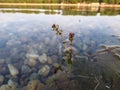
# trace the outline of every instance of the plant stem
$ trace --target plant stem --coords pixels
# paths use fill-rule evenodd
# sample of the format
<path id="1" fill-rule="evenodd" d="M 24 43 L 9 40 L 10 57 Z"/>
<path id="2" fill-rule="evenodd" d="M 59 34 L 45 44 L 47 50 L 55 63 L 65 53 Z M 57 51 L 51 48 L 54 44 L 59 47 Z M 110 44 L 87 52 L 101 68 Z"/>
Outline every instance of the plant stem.
<path id="1" fill-rule="evenodd" d="M 65 50 L 67 48 L 66 44 L 66 40 L 65 42 L 64 38 L 62 34 L 60 35 L 61 37 L 64 48 Z"/>

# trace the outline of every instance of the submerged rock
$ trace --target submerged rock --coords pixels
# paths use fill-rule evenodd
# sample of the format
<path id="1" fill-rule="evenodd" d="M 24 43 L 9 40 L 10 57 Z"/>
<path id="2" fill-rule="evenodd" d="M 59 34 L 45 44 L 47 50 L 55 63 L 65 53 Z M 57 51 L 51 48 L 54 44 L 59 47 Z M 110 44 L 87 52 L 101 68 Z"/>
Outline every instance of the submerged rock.
<path id="1" fill-rule="evenodd" d="M 51 57 L 46 58 L 48 59 L 48 64 L 52 64 L 53 62 L 51 58 Z"/>
<path id="2" fill-rule="evenodd" d="M 12 89 L 11 88 L 9 85 L 2 85 L 0 88 L 0 90 L 14 90 Z"/>
<path id="3" fill-rule="evenodd" d="M 0 84 L 2 84 L 4 80 L 4 76 L 2 75 L 0 75 Z"/>
<path id="4" fill-rule="evenodd" d="M 62 46 L 59 42 L 58 49 L 58 54 L 61 55 L 62 55 Z"/>
<path id="5" fill-rule="evenodd" d="M 28 84 L 29 78 L 28 79 L 29 75 L 30 74 L 23 74 L 19 79 L 20 86 L 24 86 Z"/>
<path id="6" fill-rule="evenodd" d="M 50 45 L 53 46 L 56 44 L 57 36 L 55 35 L 51 38 Z"/>
<path id="7" fill-rule="evenodd" d="M 31 67 L 36 65 L 37 61 L 33 59 L 29 59 L 28 61 L 28 65 L 31 66 Z"/>
<path id="8" fill-rule="evenodd" d="M 47 65 L 46 65 L 42 67 L 38 72 L 39 75 L 46 76 L 48 75 L 50 71 L 50 67 Z"/>
<path id="9" fill-rule="evenodd" d="M 48 38 L 47 36 L 44 41 L 44 44 L 47 45 L 49 44 L 50 40 L 49 36 Z"/>
<path id="10" fill-rule="evenodd" d="M 4 59 L 0 59 L 0 65 L 4 64 L 5 62 L 5 60 Z"/>
<path id="11" fill-rule="evenodd" d="M 58 58 L 57 55 L 52 55 L 51 58 L 54 63 L 57 62 Z"/>
<path id="12" fill-rule="evenodd" d="M 54 63 L 53 66 L 55 67 L 59 67 L 61 65 L 57 63 Z"/>
<path id="13" fill-rule="evenodd" d="M 18 45 L 21 44 L 21 41 L 17 41 L 13 39 L 14 40 L 10 40 L 5 44 L 8 46 Z"/>
<path id="14" fill-rule="evenodd" d="M 32 72 L 31 71 L 30 67 L 27 65 L 23 65 L 21 69 L 21 73 L 23 74 L 28 73 Z"/>
<path id="15" fill-rule="evenodd" d="M 40 57 L 39 55 L 39 61 L 43 64 L 47 62 L 47 56 L 44 52 Z"/>
<path id="16" fill-rule="evenodd" d="M 28 65 L 30 66 L 34 66 L 37 62 L 37 58 L 38 60 L 39 55 L 35 54 L 26 54 L 26 56 L 28 60 Z"/>
<path id="17" fill-rule="evenodd" d="M 16 89 L 16 88 L 18 85 L 18 83 L 10 79 L 8 80 L 8 84 L 12 89 Z"/>
<path id="18" fill-rule="evenodd" d="M 17 88 L 15 89 L 17 90 L 28 90 L 27 86 L 23 86 L 25 87 Z"/>
<path id="19" fill-rule="evenodd" d="M 88 48 L 89 47 L 85 44 L 83 44 L 83 47 L 82 47 L 85 52 Z"/>
<path id="20" fill-rule="evenodd" d="M 36 73 L 32 73 L 29 78 L 31 80 L 37 80 L 39 77 L 40 76 Z"/>
<path id="21" fill-rule="evenodd" d="M 33 80 L 29 82 L 27 86 L 28 90 L 43 90 L 41 89 L 45 86 L 38 80 Z"/>
<path id="22" fill-rule="evenodd" d="M 19 73 L 19 72 L 16 67 L 15 68 L 12 64 L 8 64 L 8 68 L 10 72 L 11 75 L 14 76 L 18 75 Z"/>
<path id="23" fill-rule="evenodd" d="M 28 59 L 32 59 L 36 60 L 39 56 L 40 55 L 34 54 L 26 54 L 26 56 Z"/>
<path id="24" fill-rule="evenodd" d="M 46 81 L 46 85 L 45 90 L 60 90 L 58 89 L 63 90 L 79 90 L 77 89 L 76 88 L 76 81 L 74 80 L 70 80 L 68 76 L 70 75 L 68 74 L 63 72 L 59 72 L 49 77 Z M 56 81 L 55 82 L 55 80 L 56 80 Z"/>

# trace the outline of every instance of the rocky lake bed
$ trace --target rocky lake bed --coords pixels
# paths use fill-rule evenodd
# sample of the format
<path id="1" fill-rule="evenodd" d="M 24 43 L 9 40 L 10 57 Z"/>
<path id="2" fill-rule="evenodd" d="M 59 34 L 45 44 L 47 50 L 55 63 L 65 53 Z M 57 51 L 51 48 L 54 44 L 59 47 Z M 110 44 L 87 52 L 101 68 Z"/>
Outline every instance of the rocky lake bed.
<path id="1" fill-rule="evenodd" d="M 119 35 L 120 35 L 119 27 L 120 20 L 119 16 L 114 16 L 110 17 L 104 16 L 103 17 L 97 16 L 91 16 L 87 17 L 83 16 L 73 16 L 49 15 L 36 15 L 32 14 L 30 15 L 24 14 L 0 13 L 1 17 L 0 18 L 1 19 L 0 24 L 1 24 L 0 29 L 0 90 L 94 90 L 119 90 L 120 88 L 119 83 L 120 85 L 120 60 L 119 53 L 120 55 L 119 48 L 112 49 L 108 47 L 110 46 L 117 47 L 113 45 L 120 46 Z M 62 42 L 60 37 L 56 35 L 56 33 L 51 29 L 52 24 L 57 22 L 63 31 L 63 34 L 66 41 L 68 44 L 68 35 L 71 31 L 75 33 L 75 37 L 73 43 L 74 51 L 73 53 L 72 64 L 69 65 L 66 61 L 62 66 L 62 69 L 55 73 L 54 72 L 55 67 L 59 66 L 63 58 L 64 54 L 64 50 Z M 100 53 L 96 53 L 103 49 L 102 46 L 108 51 Z M 113 35 L 119 36 L 117 37 L 113 37 Z M 96 55 L 93 58 L 92 55 Z M 114 22 L 109 22 L 112 20 Z M 69 46 L 69 44 L 66 45 Z"/>

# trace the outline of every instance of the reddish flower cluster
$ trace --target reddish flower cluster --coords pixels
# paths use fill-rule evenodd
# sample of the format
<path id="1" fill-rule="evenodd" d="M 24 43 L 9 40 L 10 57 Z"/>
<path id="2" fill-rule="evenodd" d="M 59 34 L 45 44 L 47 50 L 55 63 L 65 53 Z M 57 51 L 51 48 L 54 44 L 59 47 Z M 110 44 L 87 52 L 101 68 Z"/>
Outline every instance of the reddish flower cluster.
<path id="1" fill-rule="evenodd" d="M 74 33 L 69 33 L 69 40 L 72 41 L 74 37 Z"/>
<path id="2" fill-rule="evenodd" d="M 56 28 L 56 25 L 54 24 L 53 23 L 52 28 Z"/>

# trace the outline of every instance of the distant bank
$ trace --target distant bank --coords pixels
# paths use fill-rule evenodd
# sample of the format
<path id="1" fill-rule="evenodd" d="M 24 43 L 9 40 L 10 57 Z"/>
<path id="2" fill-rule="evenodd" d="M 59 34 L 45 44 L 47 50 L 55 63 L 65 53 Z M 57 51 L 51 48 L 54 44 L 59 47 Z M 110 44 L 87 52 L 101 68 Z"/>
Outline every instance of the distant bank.
<path id="1" fill-rule="evenodd" d="M 93 3 L 89 4 L 83 3 L 74 4 L 70 4 L 60 3 L 62 4 L 54 3 L 0 3 L 0 6 L 10 5 L 17 6 L 79 6 L 77 7 L 82 6 L 80 7 L 84 6 L 82 7 L 86 6 L 91 7 L 95 7 L 99 6 L 99 3 Z M 102 2 L 101 7 L 113 7 L 120 8 L 120 5 L 118 4 L 107 4 L 103 3 Z"/>

